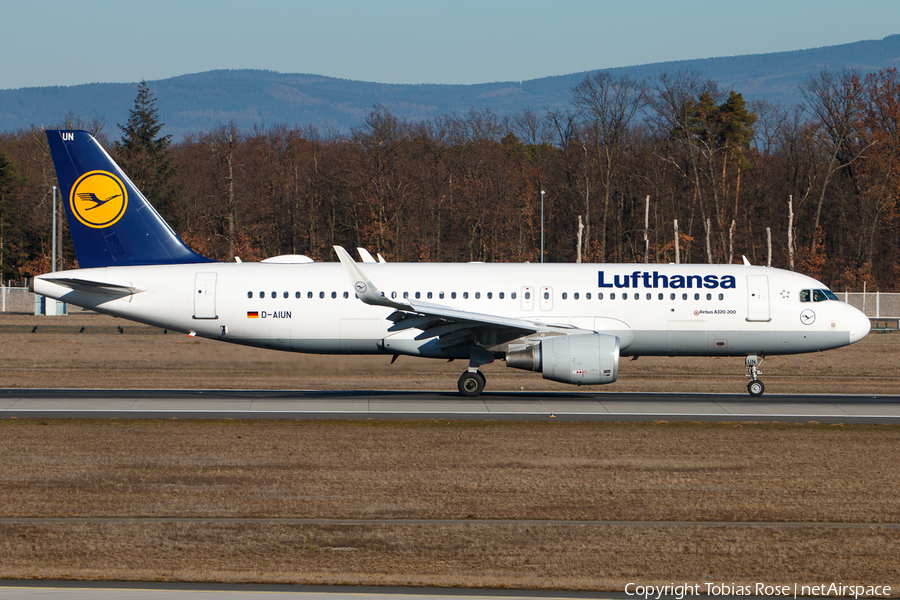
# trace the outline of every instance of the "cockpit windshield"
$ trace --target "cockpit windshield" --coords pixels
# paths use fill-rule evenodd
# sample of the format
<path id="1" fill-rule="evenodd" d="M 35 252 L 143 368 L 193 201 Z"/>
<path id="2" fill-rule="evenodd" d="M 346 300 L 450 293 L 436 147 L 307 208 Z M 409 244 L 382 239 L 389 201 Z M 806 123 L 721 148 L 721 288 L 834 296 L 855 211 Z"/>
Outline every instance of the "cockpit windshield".
<path id="1" fill-rule="evenodd" d="M 813 290 L 801 290 L 800 295 L 800 302 L 820 302 L 828 300 L 838 300 L 837 296 L 831 291 L 827 289 L 817 289 Z"/>

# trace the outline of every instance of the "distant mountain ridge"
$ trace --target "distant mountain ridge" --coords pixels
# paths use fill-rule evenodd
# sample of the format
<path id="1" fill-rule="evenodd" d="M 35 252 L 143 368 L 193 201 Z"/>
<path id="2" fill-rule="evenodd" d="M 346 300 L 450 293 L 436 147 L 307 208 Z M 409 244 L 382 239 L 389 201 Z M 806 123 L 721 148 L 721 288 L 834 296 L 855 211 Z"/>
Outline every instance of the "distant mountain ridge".
<path id="1" fill-rule="evenodd" d="M 286 74 L 261 70 L 217 70 L 147 82 L 156 98 L 164 132 L 178 139 L 189 133 L 200 133 L 232 120 L 243 130 L 256 125 L 310 126 L 344 132 L 361 125 L 366 114 L 376 104 L 381 104 L 396 115 L 409 120 L 425 120 L 442 115 L 488 109 L 499 115 L 571 106 L 571 89 L 593 71 L 523 81 L 464 85 L 421 84 L 417 85 L 387 84 L 346 80 L 311 74 Z M 718 81 L 721 87 L 741 92 L 747 100 L 760 99 L 787 104 L 802 103 L 799 84 L 822 69 L 855 68 L 867 73 L 900 65 L 900 34 L 885 38 L 813 49 L 763 54 L 666 62 L 602 70 L 641 78 L 687 70 L 701 70 L 704 77 Z M 125 122 L 137 92 L 137 82 L 125 84 L 93 84 L 0 90 L 0 130 L 13 131 L 35 125 L 58 125 L 68 112 L 83 119 L 100 118 L 106 122 L 105 132 L 113 138 L 120 137 L 117 125 Z"/>

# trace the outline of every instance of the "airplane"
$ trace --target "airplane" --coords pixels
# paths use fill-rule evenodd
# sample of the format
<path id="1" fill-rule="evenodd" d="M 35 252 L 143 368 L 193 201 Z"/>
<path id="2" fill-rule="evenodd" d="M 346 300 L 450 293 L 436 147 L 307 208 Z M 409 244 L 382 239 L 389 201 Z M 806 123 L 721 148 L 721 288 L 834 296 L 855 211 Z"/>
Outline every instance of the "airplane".
<path id="1" fill-rule="evenodd" d="M 750 396 L 759 397 L 766 391 L 758 367 L 765 356 L 815 352 L 856 343 L 870 332 L 870 321 L 862 312 L 838 299 L 822 282 L 791 271 L 749 265 L 681 264 L 575 264 L 391 263 L 362 249 L 357 263 L 342 246 L 334 246 L 338 262 L 315 262 L 301 255 L 276 256 L 259 262 L 216 262 L 195 252 L 180 239 L 90 133 L 71 129 L 46 131 L 80 269 L 37 275 L 28 285 L 33 292 L 91 310 L 208 339 L 299 353 L 392 355 L 469 361 L 456 386 L 463 396 L 481 395 L 487 382 L 479 367 L 500 359 L 513 368 L 540 372 L 545 379 L 576 385 L 608 384 L 617 381 L 620 357 L 661 356 L 744 357 Z M 87 207 L 80 198 L 109 198 L 102 206 Z"/>

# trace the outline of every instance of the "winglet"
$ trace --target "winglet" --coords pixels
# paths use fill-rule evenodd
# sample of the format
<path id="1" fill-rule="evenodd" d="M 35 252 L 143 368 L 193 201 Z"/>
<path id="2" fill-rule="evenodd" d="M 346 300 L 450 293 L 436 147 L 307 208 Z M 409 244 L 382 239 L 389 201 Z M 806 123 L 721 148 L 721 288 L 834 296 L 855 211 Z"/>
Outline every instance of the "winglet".
<path id="1" fill-rule="evenodd" d="M 358 246 L 357 250 L 363 263 L 376 263 L 375 259 L 367 249 Z"/>
<path id="2" fill-rule="evenodd" d="M 349 254 L 343 247 L 335 245 L 334 249 L 340 261 L 344 267 L 350 279 L 357 297 L 365 303 L 371 305 L 389 307 L 404 310 L 411 310 L 410 304 L 395 301 L 387 298 L 385 294 L 379 290 L 363 272 L 358 263 L 355 262 Z"/>

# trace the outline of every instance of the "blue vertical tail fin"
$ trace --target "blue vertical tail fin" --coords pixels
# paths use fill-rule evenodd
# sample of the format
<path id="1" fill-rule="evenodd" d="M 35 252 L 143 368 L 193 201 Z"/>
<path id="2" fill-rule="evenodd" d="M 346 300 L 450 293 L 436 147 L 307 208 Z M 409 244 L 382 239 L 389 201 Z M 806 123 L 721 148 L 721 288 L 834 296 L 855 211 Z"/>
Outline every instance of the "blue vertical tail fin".
<path id="1" fill-rule="evenodd" d="M 90 133 L 77 130 L 48 130 L 46 132 L 79 264 L 82 268 L 143 265 L 199 263 L 213 262 L 192 250 L 180 239 Z"/>

